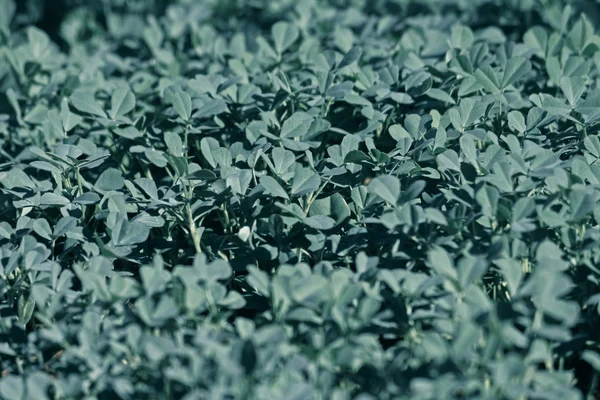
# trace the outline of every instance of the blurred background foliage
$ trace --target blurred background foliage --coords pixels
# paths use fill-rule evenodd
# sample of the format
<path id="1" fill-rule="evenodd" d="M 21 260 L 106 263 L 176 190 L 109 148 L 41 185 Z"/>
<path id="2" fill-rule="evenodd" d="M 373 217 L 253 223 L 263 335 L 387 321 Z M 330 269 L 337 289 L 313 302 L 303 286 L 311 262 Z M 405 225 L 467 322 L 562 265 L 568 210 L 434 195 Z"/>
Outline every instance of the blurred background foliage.
<path id="1" fill-rule="evenodd" d="M 17 13 L 19 17 L 16 22 L 24 26 L 35 24 L 50 35 L 54 41 L 86 40 L 91 30 L 105 30 L 108 34 L 119 35 L 124 26 L 118 24 L 126 21 L 132 33 L 149 16 L 163 15 L 171 6 L 171 12 L 175 14 L 178 4 L 200 3 L 206 6 L 206 10 L 222 14 L 214 17 L 228 16 L 230 20 L 242 19 L 260 29 L 270 26 L 283 11 L 293 9 L 297 4 L 297 0 L 22 0 L 17 2 Z M 458 14 L 465 25 L 475 21 L 479 26 L 493 25 L 513 28 L 514 32 L 522 35 L 532 24 L 543 23 L 547 24 L 559 15 L 566 4 L 570 4 L 576 11 L 584 12 L 596 26 L 600 21 L 600 2 L 596 0 L 321 0 L 320 2 L 342 9 L 353 7 L 368 14 L 397 16 L 419 14 L 428 15 L 432 13 L 449 17 Z M 502 15 L 502 19 L 498 20 L 498 15 Z M 126 15 L 127 21 L 121 19 Z"/>

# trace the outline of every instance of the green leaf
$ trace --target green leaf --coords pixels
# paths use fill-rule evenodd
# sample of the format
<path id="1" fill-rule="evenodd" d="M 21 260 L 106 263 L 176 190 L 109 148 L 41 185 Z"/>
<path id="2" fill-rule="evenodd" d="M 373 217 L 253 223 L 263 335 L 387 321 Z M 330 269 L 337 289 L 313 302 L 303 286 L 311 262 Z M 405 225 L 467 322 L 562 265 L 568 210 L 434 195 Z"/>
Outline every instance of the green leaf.
<path id="1" fill-rule="evenodd" d="M 219 148 L 219 142 L 213 138 L 209 138 L 205 137 L 200 142 L 202 154 L 207 162 L 214 168 L 217 166 L 216 162 L 213 155 L 213 151 Z M 177 148 L 176 146 L 173 148 Z"/>
<path id="2" fill-rule="evenodd" d="M 524 117 L 523 116 L 519 111 L 512 111 L 508 113 L 508 124 L 511 129 L 518 132 L 518 133 L 523 134 L 527 129 Z"/>
<path id="3" fill-rule="evenodd" d="M 573 108 L 578 103 L 585 89 L 585 80 L 580 77 L 572 77 L 564 76 L 560 78 L 560 87 L 563 93 Z"/>
<path id="4" fill-rule="evenodd" d="M 460 172 L 460 162 L 457 153 L 453 150 L 447 150 L 437 156 L 436 159 L 439 165 L 441 171 L 448 170 L 452 170 Z"/>
<path id="5" fill-rule="evenodd" d="M 462 121 L 464 127 L 469 127 L 484 116 L 486 110 L 487 104 L 486 102 L 482 101 L 483 99 L 476 97 L 471 97 L 462 99 L 459 107 Z"/>
<path id="6" fill-rule="evenodd" d="M 13 88 L 9 88 L 6 92 L 6 96 L 11 106 L 15 112 L 17 120 L 20 124 L 23 124 L 22 110 L 18 102 L 17 95 L 14 89 Z"/>
<path id="7" fill-rule="evenodd" d="M 532 67 L 531 62 L 524 57 L 520 56 L 515 56 L 517 57 L 512 57 L 508 60 L 504 70 L 504 74 L 502 80 L 502 89 L 503 89 L 514 83 L 525 75 L 531 71 Z"/>
<path id="8" fill-rule="evenodd" d="M 227 104 L 224 100 L 220 99 L 214 99 L 207 102 L 193 114 L 193 118 L 201 119 L 205 118 L 209 118 L 222 113 L 229 111 Z"/>
<path id="9" fill-rule="evenodd" d="M 476 198 L 477 202 L 481 207 L 483 215 L 493 220 L 496 218 L 497 209 L 500 196 L 499 192 L 494 186 L 484 185 L 481 189 L 477 191 L 475 198 Z"/>
<path id="10" fill-rule="evenodd" d="M 546 61 L 545 68 L 551 81 L 558 85 L 561 75 L 561 66 L 558 57 L 552 56 L 554 57 L 548 57 Z"/>
<path id="11" fill-rule="evenodd" d="M 512 210 L 512 219 L 513 223 L 520 221 L 528 217 L 532 213 L 534 212 L 535 208 L 535 204 L 534 200 L 530 197 L 525 197 L 517 200 Z"/>
<path id="12" fill-rule="evenodd" d="M 368 188 L 369 193 L 372 193 L 394 206 L 397 202 L 400 195 L 400 181 L 396 177 L 388 175 L 384 175 L 375 178 L 369 183 Z"/>
<path id="13" fill-rule="evenodd" d="M 499 94 L 501 86 L 498 76 L 491 66 L 485 65 L 475 71 L 474 75 L 477 81 L 484 89 L 493 94 Z"/>
<path id="14" fill-rule="evenodd" d="M 280 176 L 290 167 L 294 164 L 295 160 L 295 155 L 290 151 L 277 147 L 272 150 L 271 156 L 273 160 L 273 166 L 272 164 L 273 171 L 276 175 Z"/>
<path id="15" fill-rule="evenodd" d="M 306 218 L 303 222 L 308 226 L 315 229 L 320 230 L 327 230 L 333 228 L 335 225 L 335 220 L 330 217 L 322 215 L 317 215 L 310 217 Z"/>
<path id="16" fill-rule="evenodd" d="M 137 244 L 145 242 L 149 235 L 150 229 L 147 225 L 137 221 L 129 222 L 123 215 L 115 224 L 111 233 L 111 238 L 113 243 L 118 246 L 125 246 Z"/>
<path id="17" fill-rule="evenodd" d="M 102 193 L 108 191 L 121 189 L 124 185 L 124 180 L 122 176 L 122 172 L 114 168 L 108 168 L 99 176 L 94 186 L 96 190 Z"/>
<path id="18" fill-rule="evenodd" d="M 131 111 L 135 108 L 136 101 L 135 96 L 127 86 L 121 86 L 113 91 L 111 98 L 111 108 L 110 117 L 113 119 L 123 116 Z"/>
<path id="19" fill-rule="evenodd" d="M 24 381 L 21 376 L 9 375 L 0 380 L 0 394 L 3 399 L 10 400 L 25 400 L 25 394 Z"/>
<path id="20" fill-rule="evenodd" d="M 289 199 L 288 195 L 278 182 L 273 178 L 269 176 L 262 176 L 260 179 L 260 184 L 264 187 L 265 191 L 275 197 L 280 197 L 285 199 Z"/>
<path id="21" fill-rule="evenodd" d="M 349 65 L 350 65 L 359 60 L 362 54 L 362 48 L 361 48 L 357 46 L 353 46 L 344 56 L 338 65 L 338 69 L 341 69 Z"/>
<path id="22" fill-rule="evenodd" d="M 70 100 L 71 104 L 78 110 L 82 112 L 90 114 L 96 116 L 106 118 L 107 116 L 103 109 L 103 107 L 95 100 L 93 92 L 86 90 L 77 90 L 71 95 Z"/>
<path id="23" fill-rule="evenodd" d="M 62 123 L 63 128 L 65 132 L 69 132 L 83 121 L 83 118 L 76 114 L 71 112 L 69 106 L 68 100 L 65 98 L 61 103 L 61 110 L 60 115 Z"/>
<path id="24" fill-rule="evenodd" d="M 597 352 L 590 350 L 585 350 L 582 354 L 582 359 L 588 363 L 592 368 L 598 372 L 599 370 L 600 372 L 600 354 Z"/>
<path id="25" fill-rule="evenodd" d="M 77 219 L 73 217 L 68 216 L 62 218 L 58 221 L 54 227 L 52 236 L 55 238 L 61 237 L 74 229 L 77 225 Z"/>
<path id="26" fill-rule="evenodd" d="M 55 193 L 49 192 L 48 193 L 44 193 L 41 197 L 40 205 L 59 206 L 64 206 L 70 204 L 69 200 L 63 196 Z"/>
<path id="27" fill-rule="evenodd" d="M 142 132 L 141 132 L 134 126 L 127 126 L 124 128 L 116 128 L 113 130 L 116 135 L 124 138 L 133 140 L 134 139 L 139 138 L 144 136 Z"/>
<path id="28" fill-rule="evenodd" d="M 599 158 L 600 158 L 600 138 L 596 135 L 592 136 L 588 136 L 584 139 L 583 143 L 586 150 L 590 152 L 594 157 Z"/>
<path id="29" fill-rule="evenodd" d="M 571 221 L 575 222 L 579 221 L 585 217 L 593 211 L 596 206 L 596 199 L 594 195 L 587 190 L 579 189 L 575 189 L 570 192 L 569 198 L 569 203 L 570 207 Z"/>
<path id="30" fill-rule="evenodd" d="M 52 230 L 47 220 L 43 218 L 39 218 L 41 219 L 36 219 L 33 224 L 33 228 L 34 232 L 38 234 L 41 237 L 48 240 L 51 240 Z"/>
<path id="31" fill-rule="evenodd" d="M 99 196 L 96 193 L 92 192 L 88 192 L 76 197 L 73 201 L 73 203 L 77 204 L 86 205 L 92 205 L 97 203 L 101 200 Z"/>
<path id="32" fill-rule="evenodd" d="M 447 93 L 440 89 L 434 88 L 432 88 L 426 92 L 426 95 L 431 98 L 447 103 L 451 104 L 455 104 L 455 100 Z"/>
<path id="33" fill-rule="evenodd" d="M 426 182 L 423 180 L 416 180 L 409 185 L 401 194 L 399 202 L 400 204 L 404 204 L 414 200 L 418 198 L 426 187 Z"/>
<path id="34" fill-rule="evenodd" d="M 60 174 L 64 171 L 63 170 L 57 166 L 51 163 L 44 161 L 34 161 L 30 163 L 30 166 L 40 170 L 42 170 L 54 173 Z"/>
<path id="35" fill-rule="evenodd" d="M 473 44 L 474 40 L 474 35 L 472 31 L 469 27 L 462 25 L 456 25 L 452 28 L 451 35 L 449 42 L 452 48 L 463 49 L 468 49 Z"/>
<path id="36" fill-rule="evenodd" d="M 18 304 L 18 314 L 19 320 L 21 324 L 26 325 L 30 321 L 34 311 L 35 307 L 35 301 L 33 297 L 24 293 L 19 297 Z"/>
<path id="37" fill-rule="evenodd" d="M 591 40 L 594 34 L 594 27 L 585 15 L 586 14 L 581 14 L 580 18 L 576 22 L 568 33 L 567 36 L 567 42 L 571 48 L 578 52 L 582 52 Z"/>
<path id="38" fill-rule="evenodd" d="M 453 261 L 447 251 L 441 247 L 436 246 L 427 253 L 427 257 L 429 266 L 437 273 L 447 278 L 458 281 L 458 275 Z"/>
<path id="39" fill-rule="evenodd" d="M 313 120 L 314 119 L 304 112 L 296 112 L 283 122 L 280 135 L 281 138 L 296 137 L 302 138 L 308 131 Z"/>
<path id="40" fill-rule="evenodd" d="M 524 34 L 523 39 L 524 43 L 532 48 L 536 50 L 538 56 L 544 58 L 546 54 L 548 35 L 546 29 L 540 26 L 536 26 L 531 28 Z"/>
<path id="41" fill-rule="evenodd" d="M 168 149 L 171 154 L 177 157 L 181 157 L 184 155 L 183 150 L 183 143 L 180 137 L 177 133 L 173 132 L 165 132 L 164 139 L 166 145 Z"/>
<path id="42" fill-rule="evenodd" d="M 516 296 L 518 290 L 522 281 L 523 277 L 523 268 L 520 262 L 510 259 L 501 259 L 494 262 L 498 266 L 503 277 L 506 281 L 509 293 L 512 297 Z"/>
<path id="43" fill-rule="evenodd" d="M 477 169 L 479 169 L 479 165 L 477 157 L 477 151 L 475 143 L 471 137 L 466 135 L 462 135 L 459 141 L 460 148 L 464 155 L 467 160 Z"/>
<path id="44" fill-rule="evenodd" d="M 337 225 L 339 224 L 351 216 L 351 211 L 343 196 L 339 193 L 335 193 L 332 195 L 327 197 L 314 200 L 309 210 L 309 216 L 320 215 L 325 215 L 334 219 Z"/>
<path id="45" fill-rule="evenodd" d="M 27 30 L 27 36 L 32 55 L 34 60 L 40 61 L 44 59 L 48 53 L 47 53 L 50 43 L 50 39 L 47 34 L 43 31 L 34 26 L 30 26 Z"/>
<path id="46" fill-rule="evenodd" d="M 4 35 L 8 37 L 10 33 L 10 25 L 16 12 L 17 8 L 14 0 L 4 0 L 0 2 L 0 29 Z"/>
<path id="47" fill-rule="evenodd" d="M 583 115 L 585 121 L 597 121 L 600 116 L 600 91 L 595 90 L 589 93 L 584 101 L 580 101 L 575 108 L 575 110 Z"/>
<path id="48" fill-rule="evenodd" d="M 302 196 L 309 193 L 315 192 L 319 187 L 321 183 L 321 179 L 315 172 L 308 168 L 297 167 L 294 173 L 291 189 L 292 196 Z"/>
<path id="49" fill-rule="evenodd" d="M 271 32 L 277 53 L 281 55 L 287 49 L 297 40 L 299 36 L 299 32 L 297 28 L 293 25 L 286 22 L 281 21 L 276 23 L 272 26 Z"/>
<path id="50" fill-rule="evenodd" d="M 177 86 L 171 86 L 164 90 L 164 97 L 167 102 L 173 107 L 179 116 L 184 122 L 188 122 L 190 120 L 192 108 L 192 104 L 191 99 L 188 93 L 184 91 L 181 87 Z"/>

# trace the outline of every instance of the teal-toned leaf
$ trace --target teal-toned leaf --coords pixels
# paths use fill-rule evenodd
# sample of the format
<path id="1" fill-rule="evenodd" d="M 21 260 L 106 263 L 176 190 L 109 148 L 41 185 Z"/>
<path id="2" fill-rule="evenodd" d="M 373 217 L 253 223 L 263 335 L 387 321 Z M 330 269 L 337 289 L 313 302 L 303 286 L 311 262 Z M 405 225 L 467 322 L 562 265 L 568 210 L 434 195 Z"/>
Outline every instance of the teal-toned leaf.
<path id="1" fill-rule="evenodd" d="M 349 65 L 350 65 L 359 60 L 362 54 L 362 48 L 357 46 L 353 46 L 351 50 L 346 53 L 338 65 L 338 68 L 341 69 Z"/>
<path id="2" fill-rule="evenodd" d="M 435 272 L 447 278 L 454 280 L 458 280 L 458 276 L 456 268 L 453 261 L 450 256 L 446 250 L 438 246 L 437 246 L 428 252 L 427 257 L 429 265 Z"/>
<path id="3" fill-rule="evenodd" d="M 514 297 L 516 295 L 523 278 L 523 268 L 520 262 L 510 259 L 501 259 L 494 262 L 498 266 L 501 273 L 506 282 L 508 289 L 510 295 Z"/>
<path id="4" fill-rule="evenodd" d="M 183 152 L 183 143 L 180 137 L 177 133 L 173 132 L 165 132 L 164 139 L 166 145 L 168 149 L 171 154 L 177 157 L 182 157 L 184 153 Z"/>
<path id="5" fill-rule="evenodd" d="M 41 197 L 40 205 L 57 206 L 64 206 L 70 204 L 69 200 L 63 196 L 55 193 L 49 192 L 48 193 L 44 193 Z"/>
<path id="6" fill-rule="evenodd" d="M 581 77 L 572 77 L 564 76 L 560 78 L 560 87 L 563 93 L 571 105 L 571 106 L 575 106 L 579 101 L 585 89 L 585 80 Z"/>
<path id="7" fill-rule="evenodd" d="M 104 171 L 98 178 L 94 186 L 98 191 L 102 192 L 121 189 L 124 185 L 124 180 L 122 176 L 122 172 L 114 168 L 109 168 Z"/>
<path id="8" fill-rule="evenodd" d="M 569 196 L 569 202 L 570 208 L 571 220 L 575 222 L 580 220 L 590 214 L 596 206 L 596 199 L 594 195 L 586 190 L 580 189 L 572 190 Z"/>
<path id="9" fill-rule="evenodd" d="M 285 190 L 281 186 L 275 179 L 269 176 L 262 176 L 260 179 L 260 183 L 265 189 L 265 191 L 275 197 L 280 197 L 285 199 L 289 199 L 289 197 Z"/>
<path id="10" fill-rule="evenodd" d="M 52 237 L 57 238 L 62 236 L 73 230 L 77 225 L 77 219 L 73 217 L 68 216 L 62 218 L 58 221 L 54 227 Z"/>
<path id="11" fill-rule="evenodd" d="M 63 128 L 65 132 L 69 132 L 83 121 L 83 118 L 76 114 L 70 111 L 69 104 L 68 100 L 65 98 L 61 103 L 61 110 L 60 115 L 62 123 Z"/>
<path id="12" fill-rule="evenodd" d="M 426 92 L 426 95 L 431 98 L 441 101 L 445 103 L 454 104 L 456 103 L 454 99 L 447 93 L 441 89 L 433 88 Z"/>
<path id="13" fill-rule="evenodd" d="M 111 237 L 113 243 L 119 246 L 123 245 L 124 246 L 137 244 L 145 242 L 149 235 L 150 229 L 147 225 L 137 221 L 130 222 L 126 220 L 124 216 L 118 220 L 112 230 Z"/>
<path id="14" fill-rule="evenodd" d="M 322 215 L 317 215 L 310 217 L 306 218 L 303 222 L 308 226 L 315 229 L 322 230 L 327 230 L 333 228 L 335 225 L 335 220 L 330 217 Z"/>
<path id="15" fill-rule="evenodd" d="M 18 304 L 18 314 L 19 320 L 21 324 L 26 325 L 30 321 L 34 311 L 35 307 L 35 301 L 33 297 L 24 293 L 19 297 Z"/>
<path id="16" fill-rule="evenodd" d="M 451 36 L 449 41 L 452 48 L 463 49 L 468 49 L 473 43 L 475 38 L 473 32 L 469 27 L 462 25 L 455 25 L 452 29 Z"/>
<path id="17" fill-rule="evenodd" d="M 281 54 L 293 44 L 297 40 L 299 36 L 299 32 L 297 27 L 287 22 L 280 21 L 276 23 L 272 26 L 271 32 L 277 53 Z"/>
<path id="18" fill-rule="evenodd" d="M 190 95 L 186 92 L 179 86 L 172 86 L 165 89 L 164 93 L 164 97 L 167 102 L 172 106 L 182 120 L 186 122 L 190 120 L 192 108 L 192 104 Z"/>
<path id="19" fill-rule="evenodd" d="M 135 96 L 128 87 L 123 86 L 114 90 L 111 97 L 111 108 L 110 117 L 114 119 L 125 115 L 131 111 L 135 108 L 136 101 Z"/>
<path id="20" fill-rule="evenodd" d="M 510 85 L 514 83 L 525 75 L 531 71 L 532 67 L 531 62 L 524 57 L 520 56 L 515 56 L 517 57 L 512 57 L 508 60 L 504 70 L 502 81 L 502 87 L 503 89 Z"/>
<path id="21" fill-rule="evenodd" d="M 303 137 L 308 131 L 313 120 L 314 119 L 304 112 L 296 112 L 283 122 L 280 135 L 282 138 L 295 137 Z"/>
<path id="22" fill-rule="evenodd" d="M 498 76 L 491 66 L 487 65 L 480 68 L 475 71 L 474 75 L 478 83 L 486 90 L 490 93 L 495 94 L 500 93 L 501 84 L 500 84 Z"/>
<path id="23" fill-rule="evenodd" d="M 229 111 L 227 104 L 224 100 L 220 99 L 215 99 L 209 101 L 206 103 L 194 113 L 192 117 L 198 119 L 209 118 L 222 113 Z"/>
<path id="24" fill-rule="evenodd" d="M 582 359 L 586 361 L 595 371 L 600 371 L 600 354 L 597 352 L 590 350 L 585 350 L 582 354 Z"/>
<path id="25" fill-rule="evenodd" d="M 476 194 L 475 198 L 481 207 L 483 215 L 491 219 L 495 219 L 497 210 L 498 204 L 500 197 L 499 191 L 493 186 L 484 185 Z"/>
<path id="26" fill-rule="evenodd" d="M 400 181 L 396 177 L 388 175 L 384 175 L 375 178 L 369 183 L 368 187 L 368 191 L 376 195 L 385 201 L 395 206 L 400 194 Z"/>
<path id="27" fill-rule="evenodd" d="M 90 114 L 96 116 L 105 118 L 107 117 L 102 106 L 95 100 L 94 93 L 90 91 L 82 90 L 78 90 L 71 95 L 70 100 L 71 104 L 78 110 L 82 112 Z"/>
<path id="28" fill-rule="evenodd" d="M 518 132 L 518 133 L 523 134 L 527 129 L 527 128 L 524 117 L 523 116 L 519 111 L 512 111 L 508 113 L 508 124 L 510 128 L 511 129 Z"/>
<path id="29" fill-rule="evenodd" d="M 321 181 L 320 177 L 313 171 L 309 168 L 304 168 L 300 167 L 295 170 L 291 188 L 291 192 L 293 196 L 302 196 L 309 193 L 315 192 L 319 188 Z"/>

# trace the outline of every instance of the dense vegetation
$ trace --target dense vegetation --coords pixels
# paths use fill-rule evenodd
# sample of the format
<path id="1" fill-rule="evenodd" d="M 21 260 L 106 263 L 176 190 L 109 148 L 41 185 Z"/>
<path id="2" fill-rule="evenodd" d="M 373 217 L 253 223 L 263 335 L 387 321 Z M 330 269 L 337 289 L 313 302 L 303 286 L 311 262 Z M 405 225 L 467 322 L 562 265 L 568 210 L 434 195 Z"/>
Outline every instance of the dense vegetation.
<path id="1" fill-rule="evenodd" d="M 600 4 L 593 1 L 518 0 L 330 0 L 80 1 L 0 0 L 0 399 L 349 399 L 593 399 L 599 393 L 600 351 L 600 36 L 596 35 Z"/>

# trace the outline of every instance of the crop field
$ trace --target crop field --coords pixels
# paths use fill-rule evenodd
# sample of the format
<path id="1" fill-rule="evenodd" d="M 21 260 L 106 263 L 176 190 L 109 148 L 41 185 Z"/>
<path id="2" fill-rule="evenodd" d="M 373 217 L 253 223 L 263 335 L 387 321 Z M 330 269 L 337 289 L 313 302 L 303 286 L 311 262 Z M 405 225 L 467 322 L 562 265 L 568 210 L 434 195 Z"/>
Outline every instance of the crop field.
<path id="1" fill-rule="evenodd" d="M 0 400 L 138 400 L 451 400 L 592 400 L 600 397 L 600 0 L 0 0 Z"/>

